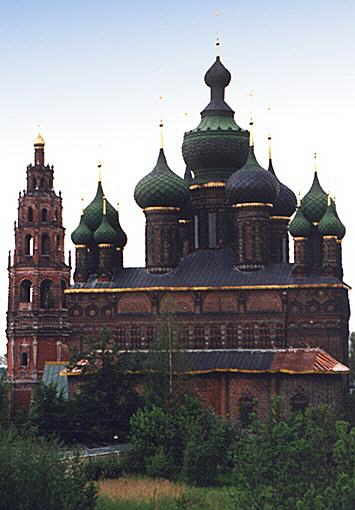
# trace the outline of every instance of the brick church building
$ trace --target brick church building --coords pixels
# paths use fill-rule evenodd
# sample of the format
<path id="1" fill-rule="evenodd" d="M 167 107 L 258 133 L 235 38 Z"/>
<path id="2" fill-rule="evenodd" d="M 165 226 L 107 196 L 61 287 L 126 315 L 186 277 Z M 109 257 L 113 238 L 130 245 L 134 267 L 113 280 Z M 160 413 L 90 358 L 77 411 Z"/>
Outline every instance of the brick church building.
<path id="1" fill-rule="evenodd" d="M 15 251 L 9 255 L 8 354 L 8 372 L 14 405 L 28 405 L 34 387 L 41 381 L 46 367 L 64 365 L 71 347 L 81 348 L 89 338 L 98 337 L 105 327 L 122 351 L 147 351 L 156 337 L 162 317 L 173 316 L 172 334 L 191 390 L 219 414 L 238 420 L 251 410 L 264 418 L 274 396 L 282 395 L 284 411 L 321 403 L 340 406 L 346 390 L 349 306 L 348 287 L 343 283 L 342 245 L 345 229 L 338 216 L 335 203 L 321 187 L 316 172 L 310 189 L 297 206 L 296 196 L 283 182 L 282 169 L 274 171 L 270 150 L 268 169 L 262 168 L 255 157 L 252 132 L 238 126 L 232 108 L 225 102 L 225 91 L 232 77 L 218 56 L 204 77 L 212 98 L 202 112 L 199 125 L 184 134 L 182 150 L 187 169 L 183 178 L 172 172 L 161 147 L 155 168 L 137 183 L 134 196 L 146 219 L 145 242 L 145 268 L 124 267 L 124 250 L 127 240 L 118 212 L 105 197 L 101 181 L 91 203 L 84 209 L 78 226 L 71 236 L 75 249 L 75 266 L 71 283 L 71 263 L 66 264 L 64 254 L 64 228 L 62 224 L 62 199 L 53 188 L 53 167 L 45 164 L 44 141 L 40 135 L 36 138 L 34 163 L 27 166 L 27 188 L 18 198 L 18 219 L 15 225 Z M 294 263 L 289 261 L 289 233 L 294 240 Z M 72 378 L 61 369 L 59 377 Z"/>

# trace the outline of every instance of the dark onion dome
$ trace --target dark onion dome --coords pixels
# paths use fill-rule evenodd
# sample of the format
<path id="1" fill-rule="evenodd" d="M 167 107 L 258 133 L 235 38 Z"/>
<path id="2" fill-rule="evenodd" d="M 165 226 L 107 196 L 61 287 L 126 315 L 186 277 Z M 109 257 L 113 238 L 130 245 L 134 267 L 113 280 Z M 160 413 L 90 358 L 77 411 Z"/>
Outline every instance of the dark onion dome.
<path id="1" fill-rule="evenodd" d="M 249 132 L 240 128 L 234 120 L 234 112 L 224 100 L 225 89 L 230 83 L 231 75 L 221 62 L 219 56 L 207 72 L 205 76 L 205 82 L 211 90 L 211 101 L 201 113 L 201 120 L 197 128 L 185 133 L 182 149 L 184 159 L 187 166 L 194 169 L 194 183 L 202 183 L 212 181 L 226 181 L 235 170 L 241 168 L 247 159 Z"/>
<path id="2" fill-rule="evenodd" d="M 277 216 L 289 217 L 293 215 L 296 209 L 297 205 L 297 200 L 296 196 L 293 191 L 281 182 L 276 175 L 273 166 L 272 160 L 273 159 L 269 158 L 269 165 L 268 169 L 278 182 L 278 192 L 274 204 L 272 215 Z"/>
<path id="3" fill-rule="evenodd" d="M 118 246 L 119 241 L 117 232 L 110 224 L 106 215 L 107 214 L 102 214 L 102 220 L 100 226 L 96 230 L 94 234 L 94 239 L 96 244 L 109 244 L 114 246 Z"/>
<path id="4" fill-rule="evenodd" d="M 335 236 L 340 239 L 345 235 L 345 229 L 343 225 L 335 213 L 333 204 L 331 199 L 329 197 L 328 206 L 325 213 L 321 219 L 318 225 L 319 232 L 323 236 Z"/>
<path id="5" fill-rule="evenodd" d="M 98 185 L 97 190 L 95 197 L 91 203 L 84 209 L 84 220 L 87 226 L 94 232 L 100 225 L 102 220 L 103 210 L 103 200 L 104 194 L 101 181 L 98 181 Z M 114 229 L 118 229 L 119 225 L 118 216 L 117 210 L 106 200 L 107 214 L 108 220 Z"/>
<path id="6" fill-rule="evenodd" d="M 80 222 L 77 228 L 72 232 L 71 236 L 72 242 L 76 245 L 85 245 L 87 246 L 91 244 L 93 240 L 93 235 L 91 230 L 89 229 L 84 220 L 84 216 L 82 213 L 81 217 Z"/>
<path id="7" fill-rule="evenodd" d="M 331 198 L 331 205 L 333 209 L 334 213 L 336 217 L 339 221 L 341 226 L 340 229 L 338 237 L 338 239 L 343 239 L 346 233 L 346 229 L 344 225 L 341 221 L 339 217 L 337 212 L 335 200 Z"/>
<path id="8" fill-rule="evenodd" d="M 304 215 L 300 206 L 299 206 L 294 217 L 289 225 L 289 231 L 293 237 L 308 237 L 312 230 L 312 225 L 307 219 Z"/>
<path id="9" fill-rule="evenodd" d="M 322 188 L 318 179 L 317 171 L 314 171 L 314 177 L 313 182 L 311 188 L 301 201 L 301 205 L 303 213 L 310 222 L 314 223 L 318 223 L 325 213 L 327 208 L 327 196 L 326 192 Z"/>
<path id="10" fill-rule="evenodd" d="M 152 171 L 142 179 L 138 183 L 135 188 L 134 197 L 138 205 L 143 209 L 150 207 L 172 207 L 183 208 L 186 203 L 189 199 L 188 187 L 185 181 L 173 172 L 168 166 L 163 149 L 161 147 L 156 165 Z"/>
<path id="11" fill-rule="evenodd" d="M 247 162 L 241 169 L 234 172 L 227 182 L 226 187 L 226 191 L 228 199 L 231 204 L 248 203 L 269 203 L 273 204 L 275 200 L 277 192 L 277 180 L 271 173 L 260 166 L 255 156 L 254 150 L 254 146 L 250 146 L 249 154 Z"/>

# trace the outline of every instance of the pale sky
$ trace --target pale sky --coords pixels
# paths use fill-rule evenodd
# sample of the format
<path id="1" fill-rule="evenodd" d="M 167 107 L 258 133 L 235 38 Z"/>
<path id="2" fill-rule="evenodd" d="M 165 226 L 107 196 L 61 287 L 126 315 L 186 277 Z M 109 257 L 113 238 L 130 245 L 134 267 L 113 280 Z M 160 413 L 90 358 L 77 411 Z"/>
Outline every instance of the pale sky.
<path id="1" fill-rule="evenodd" d="M 59 2 L 14 0 L 0 6 L 1 79 L 0 84 L 0 129 L 1 137 L 0 166 L 3 173 L 1 231 L 4 249 L 0 252 L 0 326 L 3 332 L 0 344 L 0 353 L 5 350 L 5 321 L 7 305 L 7 251 L 14 248 L 13 223 L 16 218 L 18 192 L 25 187 L 26 165 L 33 160 L 33 141 L 39 126 L 46 141 L 46 161 L 55 166 L 55 188 L 62 191 L 64 208 L 64 224 L 67 229 L 66 250 L 73 249 L 69 235 L 79 222 L 81 196 L 87 205 L 95 194 L 97 181 L 96 161 L 102 159 L 104 166 L 103 183 L 106 194 L 113 204 L 119 202 L 121 224 L 128 236 L 128 243 L 124 253 L 124 265 L 129 266 L 144 266 L 144 215 L 133 199 L 134 185 L 154 167 L 159 147 L 159 119 L 163 117 L 165 124 L 165 150 L 170 167 L 182 176 L 185 168 L 181 153 L 183 131 L 197 126 L 200 111 L 208 104 L 209 91 L 203 82 L 204 73 L 215 59 L 214 43 L 217 32 L 222 42 L 221 59 L 232 74 L 232 81 L 226 92 L 226 100 L 235 111 L 237 122 L 246 129 L 251 110 L 255 119 L 256 154 L 262 164 L 266 164 L 267 154 L 266 140 L 268 129 L 272 131 L 275 169 L 280 179 L 295 191 L 304 194 L 310 187 L 313 175 L 313 152 L 319 153 L 319 178 L 324 189 L 335 194 L 339 214 L 348 231 L 343 244 L 344 280 L 351 286 L 355 285 L 355 217 L 353 207 L 355 182 L 353 156 L 353 121 L 355 114 L 355 2 L 350 0 L 334 2 L 313 0 L 255 2 L 215 1 L 206 0 L 171 2 L 65 0 Z M 253 105 L 250 99 L 250 90 L 254 93 Z"/>

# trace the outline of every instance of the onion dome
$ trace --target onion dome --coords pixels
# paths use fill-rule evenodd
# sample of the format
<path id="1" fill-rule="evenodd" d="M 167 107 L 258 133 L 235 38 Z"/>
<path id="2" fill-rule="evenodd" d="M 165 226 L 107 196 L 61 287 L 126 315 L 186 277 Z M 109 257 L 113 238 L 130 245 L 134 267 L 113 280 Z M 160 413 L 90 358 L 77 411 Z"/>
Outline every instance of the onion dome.
<path id="1" fill-rule="evenodd" d="M 77 228 L 72 232 L 71 237 L 72 241 L 74 245 L 86 245 L 86 246 L 91 244 L 93 240 L 93 235 L 91 231 L 86 224 L 84 220 L 84 216 L 82 213 L 81 217 L 80 222 Z"/>
<path id="2" fill-rule="evenodd" d="M 327 208 L 327 194 L 322 188 L 319 182 L 318 178 L 317 171 L 315 171 L 312 185 L 309 191 L 304 197 L 301 202 L 302 211 L 308 220 L 313 223 L 318 223 L 321 219 L 325 213 Z"/>
<path id="3" fill-rule="evenodd" d="M 341 226 L 339 230 L 338 240 L 339 239 L 343 239 L 346 233 L 346 229 L 339 217 L 337 212 L 335 200 L 333 199 L 331 199 L 331 206 L 337 219 L 339 220 Z"/>
<path id="4" fill-rule="evenodd" d="M 275 173 L 271 157 L 269 159 L 269 165 L 268 169 L 277 181 L 278 185 L 278 192 L 274 204 L 272 215 L 277 216 L 290 217 L 295 212 L 297 205 L 297 201 L 296 196 L 292 190 L 282 183 L 280 182 Z"/>
<path id="5" fill-rule="evenodd" d="M 340 239 L 340 238 L 344 237 L 345 233 L 345 228 L 335 213 L 334 208 L 332 201 L 329 196 L 328 205 L 325 213 L 321 219 L 318 226 L 319 231 L 322 236 L 335 236 Z"/>
<path id="6" fill-rule="evenodd" d="M 122 248 L 124 247 L 127 241 L 126 235 L 123 231 L 118 222 L 119 230 L 115 229 L 110 222 L 107 213 L 108 211 L 107 206 L 107 202 L 105 198 L 103 198 L 102 220 L 99 226 L 95 231 L 93 236 L 96 243 L 99 244 L 108 244 Z"/>
<path id="7" fill-rule="evenodd" d="M 243 168 L 234 172 L 227 182 L 226 187 L 227 196 L 231 204 L 246 203 L 269 203 L 273 204 L 275 200 L 277 192 L 277 180 L 272 174 L 260 166 L 255 156 L 253 144 L 250 147 L 248 159 Z"/>
<path id="8" fill-rule="evenodd" d="M 138 205 L 143 209 L 149 207 L 172 207 L 183 208 L 189 198 L 188 188 L 184 180 L 174 173 L 168 166 L 163 149 L 161 147 L 156 165 L 152 171 L 142 179 L 138 183 L 135 188 L 134 197 Z"/>
<path id="9" fill-rule="evenodd" d="M 92 231 L 96 231 L 96 230 L 100 225 L 102 220 L 103 210 L 103 200 L 104 194 L 101 181 L 99 181 L 95 197 L 91 203 L 85 208 L 84 213 L 84 220 L 86 224 Z M 116 209 L 107 201 L 106 202 L 107 214 L 108 220 L 114 229 L 117 229 L 119 225 L 118 216 Z"/>
<path id="10" fill-rule="evenodd" d="M 293 237 L 308 237 L 312 230 L 312 225 L 303 214 L 301 207 L 298 207 L 295 215 L 293 219 L 289 225 L 289 231 Z"/>
<path id="11" fill-rule="evenodd" d="M 193 182 L 200 183 L 211 181 L 226 181 L 235 170 L 241 168 L 247 158 L 249 133 L 238 126 L 234 119 L 234 112 L 224 100 L 225 88 L 230 84 L 231 74 L 222 63 L 218 55 L 215 62 L 205 74 L 205 83 L 211 90 L 210 102 L 201 113 L 201 120 L 197 128 L 185 133 L 182 149 L 184 159 L 187 166 L 194 169 L 195 178 Z"/>

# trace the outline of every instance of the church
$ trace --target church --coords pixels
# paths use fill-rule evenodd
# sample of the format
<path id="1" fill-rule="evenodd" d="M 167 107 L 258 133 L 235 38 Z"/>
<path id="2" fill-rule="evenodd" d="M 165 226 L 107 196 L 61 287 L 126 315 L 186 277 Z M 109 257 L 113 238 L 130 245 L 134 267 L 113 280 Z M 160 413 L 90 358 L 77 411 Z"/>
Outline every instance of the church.
<path id="1" fill-rule="evenodd" d="M 45 162 L 45 141 L 39 134 L 34 143 L 34 161 L 26 170 L 27 187 L 18 197 L 18 217 L 15 223 L 15 250 L 8 255 L 9 293 L 7 324 L 8 371 L 13 406 L 29 406 L 34 389 L 51 370 L 70 385 L 71 374 L 64 371 L 71 347 L 82 349 L 89 338 L 98 338 L 106 328 L 122 353 L 149 351 L 158 335 L 159 324 L 167 317 L 173 317 L 171 333 L 180 358 L 179 371 L 186 376 L 188 388 L 217 413 L 234 421 L 241 420 L 252 411 L 262 418 L 266 417 L 274 397 L 281 396 L 284 413 L 323 403 L 339 409 L 347 389 L 349 287 L 343 282 L 342 245 L 345 229 L 337 213 L 335 201 L 323 190 L 315 170 L 312 186 L 298 205 L 294 192 L 285 185 L 282 169 L 274 169 L 270 148 L 268 169 L 262 168 L 254 154 L 253 125 L 247 131 L 238 125 L 234 112 L 225 99 L 225 91 L 231 80 L 231 75 L 218 56 L 205 75 L 205 83 L 210 90 L 210 103 L 202 110 L 200 124 L 184 134 L 182 153 L 186 166 L 185 177 L 178 176 L 169 166 L 162 146 L 158 152 L 156 165 L 135 187 L 134 200 L 145 216 L 145 268 L 125 267 L 124 249 L 129 237 L 126 225 L 121 225 L 118 212 L 107 199 L 100 179 L 93 200 L 84 209 L 71 238 L 75 246 L 75 262 L 71 281 L 71 260 L 67 265 L 64 254 L 64 228 L 62 222 L 62 196 L 54 190 L 54 168 Z M 290 263 L 289 235 L 293 237 L 294 257 Z"/>

